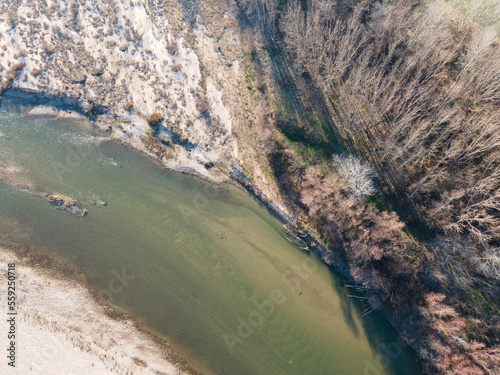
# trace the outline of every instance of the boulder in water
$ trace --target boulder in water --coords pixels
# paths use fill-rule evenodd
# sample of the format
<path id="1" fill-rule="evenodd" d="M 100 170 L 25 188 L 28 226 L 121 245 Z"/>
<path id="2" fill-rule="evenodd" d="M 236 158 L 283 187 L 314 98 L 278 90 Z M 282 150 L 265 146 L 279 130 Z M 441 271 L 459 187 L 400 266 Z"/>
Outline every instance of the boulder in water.
<path id="1" fill-rule="evenodd" d="M 70 197 L 55 194 L 45 193 L 45 198 L 54 206 L 56 206 L 61 209 L 72 214 L 84 217 L 88 214 L 88 210 L 81 207 L 81 206 L 77 200 Z"/>

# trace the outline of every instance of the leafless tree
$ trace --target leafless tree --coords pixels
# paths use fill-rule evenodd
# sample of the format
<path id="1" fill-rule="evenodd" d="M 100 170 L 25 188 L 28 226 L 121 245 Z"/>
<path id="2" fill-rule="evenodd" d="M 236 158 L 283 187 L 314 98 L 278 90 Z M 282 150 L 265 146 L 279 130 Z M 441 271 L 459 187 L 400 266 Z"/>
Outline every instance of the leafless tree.
<path id="1" fill-rule="evenodd" d="M 345 136 L 360 146 L 357 151 L 370 157 L 376 164 L 388 163 L 393 172 L 379 168 L 380 178 L 401 189 L 443 229 L 472 233 L 481 240 L 488 240 L 496 235 L 495 230 L 498 226 L 498 177 L 491 167 L 499 163 L 500 135 L 500 51 L 495 29 L 489 28 L 479 31 L 453 21 L 444 7 L 437 2 L 415 9 L 415 3 L 403 0 L 373 4 L 366 1 L 359 2 L 348 12 L 334 2 L 327 5 L 324 1 L 310 0 L 305 11 L 299 1 L 290 1 L 281 19 L 285 45 L 294 60 L 299 73 L 306 71 L 336 104 L 335 117 Z M 369 27 L 361 20 L 368 11 L 370 15 Z M 430 200 L 426 197 L 438 195 L 442 198 Z"/>
<path id="2" fill-rule="evenodd" d="M 376 191 L 373 181 L 374 176 L 371 167 L 352 155 L 347 156 L 345 155 L 333 155 L 333 162 L 336 167 L 340 180 L 340 187 L 355 197 L 363 199 Z"/>
<path id="3" fill-rule="evenodd" d="M 241 0 L 241 3 L 246 12 L 246 14 L 254 20 L 257 24 L 262 32 L 269 35 L 274 36 L 276 29 L 276 24 L 278 12 L 278 0 Z"/>

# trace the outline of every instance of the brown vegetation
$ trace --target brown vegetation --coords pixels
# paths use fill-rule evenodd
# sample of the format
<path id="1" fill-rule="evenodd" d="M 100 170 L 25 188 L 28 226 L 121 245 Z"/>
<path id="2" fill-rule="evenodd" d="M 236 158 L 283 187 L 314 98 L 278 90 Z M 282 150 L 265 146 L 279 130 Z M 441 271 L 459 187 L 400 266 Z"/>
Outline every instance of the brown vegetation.
<path id="1" fill-rule="evenodd" d="M 205 96 L 204 96 L 198 100 L 196 104 L 196 107 L 200 114 L 208 114 L 210 111 L 210 105 L 207 97 Z"/>
<path id="2" fill-rule="evenodd" d="M 172 66 L 170 67 L 173 72 L 178 72 L 182 70 L 182 65 L 180 64 L 172 64 L 174 65 L 170 65 Z"/>
<path id="3" fill-rule="evenodd" d="M 407 239 L 400 235 L 400 231 L 404 226 L 394 213 L 378 212 L 370 205 L 365 204 L 358 199 L 343 194 L 338 184 L 338 178 L 335 174 L 324 175 L 318 165 L 306 169 L 303 175 L 301 184 L 300 199 L 307 209 L 309 217 L 321 225 L 324 233 L 328 234 L 329 241 L 340 240 L 344 246 L 347 260 L 351 263 L 351 271 L 356 281 L 360 282 L 367 291 L 377 291 L 370 299 L 371 308 L 380 308 L 382 303 L 389 301 L 394 304 L 411 308 L 413 304 L 410 291 L 415 289 L 416 283 L 411 265 L 411 259 L 407 254 L 413 246 Z M 399 290 L 395 294 L 394 285 L 398 286 Z"/>
<path id="4" fill-rule="evenodd" d="M 174 156 L 174 152 L 171 147 L 170 142 L 162 141 L 157 138 L 152 134 L 148 134 L 150 135 L 141 137 L 142 142 L 149 151 L 160 158 L 165 158 L 169 159 Z"/>
<path id="5" fill-rule="evenodd" d="M 21 62 L 19 62 L 14 64 L 13 64 L 10 69 L 12 73 L 16 76 L 18 75 L 25 66 L 25 63 Z"/>
<path id="6" fill-rule="evenodd" d="M 148 123 L 150 126 L 154 126 L 160 123 L 164 120 L 163 116 L 159 113 L 155 112 L 147 117 L 146 119 Z"/>
<path id="7" fill-rule="evenodd" d="M 35 77 L 41 74 L 42 72 L 42 70 L 38 68 L 34 68 L 30 73 L 31 75 Z"/>
<path id="8" fill-rule="evenodd" d="M 124 107 L 124 108 L 126 111 L 130 111 L 132 109 L 133 105 L 133 103 L 131 102 L 127 102 Z"/>
<path id="9" fill-rule="evenodd" d="M 167 50 L 170 55 L 175 55 L 178 51 L 178 46 L 175 42 L 166 46 Z"/>

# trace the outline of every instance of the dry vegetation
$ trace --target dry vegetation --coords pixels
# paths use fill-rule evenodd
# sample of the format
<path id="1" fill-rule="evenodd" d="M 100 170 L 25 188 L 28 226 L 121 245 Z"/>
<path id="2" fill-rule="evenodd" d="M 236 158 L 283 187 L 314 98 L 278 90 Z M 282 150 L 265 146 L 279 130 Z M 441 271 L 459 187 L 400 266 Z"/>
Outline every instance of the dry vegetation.
<path id="1" fill-rule="evenodd" d="M 159 113 L 155 112 L 147 117 L 146 119 L 148 123 L 150 126 L 154 126 L 160 123 L 164 120 L 163 116 Z"/>
<path id="2" fill-rule="evenodd" d="M 435 5 L 416 10 L 413 2 L 401 1 L 397 4 L 379 6 L 363 3 L 347 11 L 322 2 L 313 2 L 306 17 L 299 3 L 289 5 L 282 21 L 286 47 L 294 57 L 296 69 L 309 75 L 331 101 L 338 105 L 335 117 L 342 134 L 353 146 L 355 150 L 381 167 L 381 177 L 400 190 L 417 206 L 429 222 L 444 229 L 473 234 L 482 242 L 500 236 L 500 183 L 500 133 L 498 129 L 500 114 L 498 103 L 500 91 L 500 48 L 493 29 L 474 30 L 474 24 L 466 19 L 462 22 L 453 21 L 441 6 Z M 292 25 L 300 25 L 298 34 Z"/>
<path id="3" fill-rule="evenodd" d="M 494 2 L 451 1 L 460 13 L 444 3 L 403 0 L 377 2 L 372 0 L 350 1 L 242 0 L 240 4 L 248 22 L 258 30 L 278 63 L 274 65 L 275 83 L 287 97 L 281 100 L 292 102 L 291 90 L 301 108 L 295 112 L 304 118 L 306 112 L 320 112 L 323 117 L 300 126 L 290 127 L 291 120 L 269 115 L 260 140 L 284 192 L 295 205 L 298 215 L 321 229 L 325 241 L 331 244 L 342 243 L 340 251 L 350 266 L 352 275 L 366 295 L 367 313 L 373 309 L 396 311 L 393 322 L 410 341 L 422 360 L 426 373 L 467 374 L 492 374 L 500 368 L 500 319 L 499 315 L 500 225 L 500 47 L 497 18 L 500 7 Z M 343 149 L 360 157 L 331 155 Z M 373 195 L 376 185 L 380 192 Z"/>

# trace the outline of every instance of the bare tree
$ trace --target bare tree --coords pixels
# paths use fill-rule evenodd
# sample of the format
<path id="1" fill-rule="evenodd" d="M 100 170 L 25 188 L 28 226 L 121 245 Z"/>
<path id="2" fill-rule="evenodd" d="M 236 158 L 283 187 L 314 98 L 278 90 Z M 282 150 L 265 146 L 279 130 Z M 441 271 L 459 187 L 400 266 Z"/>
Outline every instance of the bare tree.
<path id="1" fill-rule="evenodd" d="M 437 3 L 432 3 L 416 11 L 414 2 L 403 0 L 373 4 L 362 1 L 348 11 L 334 2 L 327 4 L 320 0 L 309 0 L 306 13 L 298 1 L 291 1 L 280 21 L 286 47 L 294 59 L 298 72 L 308 72 L 318 85 L 336 103 L 336 122 L 345 135 L 357 148 L 358 153 L 372 159 L 378 166 L 386 162 L 391 169 L 379 168 L 380 177 L 399 189 L 407 192 L 407 196 L 443 229 L 474 233 L 481 241 L 496 237 L 498 189 L 496 173 L 484 166 L 499 163 L 500 133 L 500 50 L 494 28 L 487 28 L 480 31 L 453 21 L 444 7 Z M 369 13 L 369 28 L 362 20 Z M 441 198 L 429 200 L 432 195 Z"/>
<path id="2" fill-rule="evenodd" d="M 278 13 L 278 0 L 241 0 L 241 3 L 246 12 L 248 16 L 255 20 L 258 25 L 261 32 L 274 36 L 276 29 L 276 24 Z"/>
<path id="3" fill-rule="evenodd" d="M 344 155 L 333 155 L 333 162 L 336 167 L 340 180 L 340 187 L 355 197 L 363 199 L 368 196 L 373 194 L 376 190 L 373 181 L 374 175 L 370 166 L 362 162 L 357 158 L 351 155 L 348 156 Z"/>

